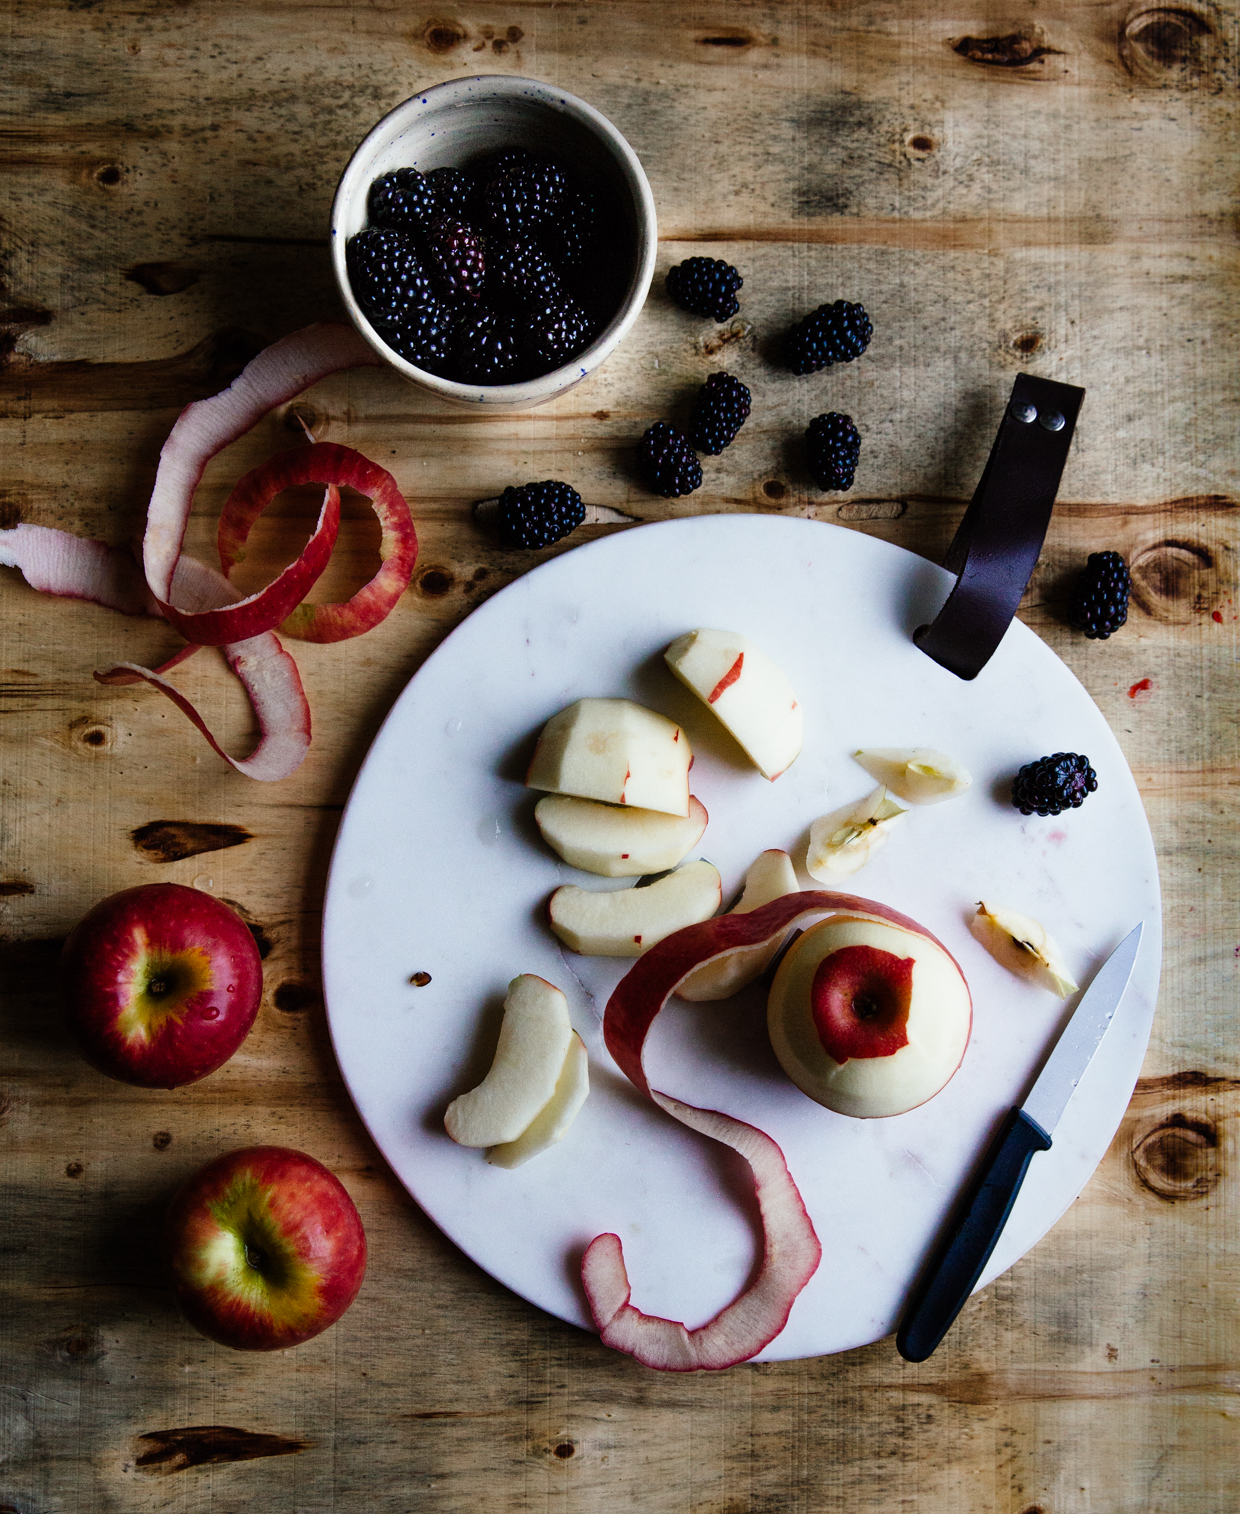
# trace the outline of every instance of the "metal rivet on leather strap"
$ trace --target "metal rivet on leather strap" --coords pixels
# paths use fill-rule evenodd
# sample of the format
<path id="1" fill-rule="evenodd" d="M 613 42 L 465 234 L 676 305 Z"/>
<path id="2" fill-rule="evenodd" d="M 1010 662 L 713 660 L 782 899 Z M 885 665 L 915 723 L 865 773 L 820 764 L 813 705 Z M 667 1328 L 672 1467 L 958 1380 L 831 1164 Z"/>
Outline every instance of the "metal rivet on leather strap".
<path id="1" fill-rule="evenodd" d="M 1065 424 L 1065 417 L 1061 412 L 1051 410 L 1039 416 L 1039 423 L 1048 431 L 1055 432 L 1062 430 Z"/>
<path id="2" fill-rule="evenodd" d="M 1030 404 L 1013 404 L 1009 409 L 1014 419 L 1026 424 L 1032 423 L 1037 417 L 1037 408 Z M 1062 416 L 1059 425 L 1063 424 Z"/>

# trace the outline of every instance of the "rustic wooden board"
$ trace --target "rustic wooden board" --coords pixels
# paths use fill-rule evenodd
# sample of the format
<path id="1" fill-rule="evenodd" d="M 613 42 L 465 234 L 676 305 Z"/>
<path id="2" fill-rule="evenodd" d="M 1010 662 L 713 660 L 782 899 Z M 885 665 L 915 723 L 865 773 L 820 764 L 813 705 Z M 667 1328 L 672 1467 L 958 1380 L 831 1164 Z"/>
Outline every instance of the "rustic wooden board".
<path id="1" fill-rule="evenodd" d="M 1236 99 L 1240 20 L 1234 3 L 788 4 L 519 3 L 444 7 L 281 0 L 10 0 L 4 11 L 0 305 L 0 525 L 25 520 L 126 542 L 139 531 L 159 446 L 180 404 L 221 387 L 266 340 L 336 312 L 324 230 L 336 176 L 367 126 L 418 86 L 478 70 L 532 73 L 587 97 L 624 130 L 648 169 L 662 221 L 660 271 L 693 252 L 728 257 L 746 276 L 741 317 L 723 329 L 673 310 L 657 283 L 636 330 L 601 372 L 553 406 L 510 418 L 452 412 L 378 371 L 331 379 L 296 404 L 322 436 L 354 444 L 391 468 L 413 502 L 423 549 L 413 587 L 385 625 L 356 643 L 295 649 L 315 714 L 315 747 L 295 777 L 267 788 L 231 774 L 157 695 L 94 685 L 92 667 L 171 651 L 169 630 L 34 593 L 7 571 L 0 584 L 0 972 L 3 976 L 0 1508 L 35 1514 L 122 1509 L 634 1509 L 646 1514 L 865 1510 L 1211 1514 L 1235 1503 L 1240 1376 L 1237 1239 L 1237 656 Z M 718 509 L 813 513 L 940 557 L 980 471 L 1011 378 L 1020 368 L 1086 385 L 1089 392 L 1049 539 L 1023 613 L 1076 670 L 1119 734 L 1145 796 L 1162 863 L 1168 931 L 1162 998 L 1143 1082 L 1103 1167 L 1060 1227 L 967 1309 L 941 1352 L 914 1369 L 886 1343 L 842 1357 L 683 1379 L 657 1377 L 509 1296 L 446 1243 L 394 1183 L 347 1104 L 325 1034 L 316 953 L 323 880 L 340 809 L 370 737 L 412 670 L 472 606 L 530 565 L 474 526 L 469 506 L 509 482 L 556 475 L 635 520 Z M 172 1094 L 133 1091 L 86 1070 L 62 1041 L 51 987 L 58 940 L 91 903 L 114 889 L 154 879 L 195 882 L 244 909 L 269 952 L 260 1022 L 236 1059 L 202 1085 Z M 216 1152 L 262 1139 L 304 1147 L 337 1170 L 360 1206 L 373 1249 L 366 1288 L 340 1326 L 290 1354 L 243 1358 L 199 1339 L 177 1317 L 154 1259 L 159 1216 L 175 1183 Z M 633 476 L 632 443 L 651 420 L 682 415 L 698 381 L 722 365 L 752 386 L 754 417 L 689 500 L 656 500 Z M 877 326 L 872 350 L 849 369 L 798 380 L 772 365 L 772 345 L 787 320 L 835 296 L 863 299 Z M 1064 586 L 1087 551 L 1123 550 L 1138 582 L 1129 626 L 1109 643 L 1087 643 L 1064 627 Z M 808 485 L 796 441 L 809 416 L 833 407 L 853 414 L 865 440 L 857 487 L 842 503 Z M 300 434 L 288 413 L 273 416 L 211 466 L 196 505 L 190 547 L 205 552 L 215 511 L 238 472 Z M 177 676 L 234 750 L 252 735 L 245 700 L 212 653 Z M 253 582 L 297 549 L 311 508 L 296 498 L 275 509 L 253 537 Z M 348 590 L 370 573 L 378 534 L 364 507 L 351 507 L 327 588 Z"/>

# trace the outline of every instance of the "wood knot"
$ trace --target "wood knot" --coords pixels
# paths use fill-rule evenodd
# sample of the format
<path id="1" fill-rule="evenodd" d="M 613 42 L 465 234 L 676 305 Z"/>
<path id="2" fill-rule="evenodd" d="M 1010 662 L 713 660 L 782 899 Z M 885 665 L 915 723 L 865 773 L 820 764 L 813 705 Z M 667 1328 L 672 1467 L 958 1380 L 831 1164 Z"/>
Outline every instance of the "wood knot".
<path id="1" fill-rule="evenodd" d="M 430 52 L 441 55 L 452 51 L 467 40 L 467 32 L 460 22 L 453 20 L 431 19 L 424 26 L 421 33 L 421 40 Z"/>
<path id="2" fill-rule="evenodd" d="M 158 863 L 171 863 L 196 855 L 237 846 L 253 838 L 242 826 L 226 823 L 175 821 L 152 821 L 134 829 L 130 835 L 136 850 L 147 860 Z"/>
<path id="3" fill-rule="evenodd" d="M 762 484 L 762 491 L 766 498 L 775 501 L 783 500 L 787 493 L 787 487 L 781 480 L 768 480 Z"/>
<path id="4" fill-rule="evenodd" d="M 1039 63 L 1048 55 L 1059 55 L 1060 50 L 1044 45 L 1038 32 L 1032 28 L 998 37 L 964 37 L 950 43 L 954 52 L 969 61 L 988 66 L 1008 68 L 1022 68 Z"/>
<path id="5" fill-rule="evenodd" d="M 97 1329 L 83 1326 L 73 1326 L 41 1342 L 41 1349 L 61 1363 L 70 1366 L 84 1366 L 96 1363 L 107 1354 Z"/>
<path id="6" fill-rule="evenodd" d="M 1133 557 L 1130 564 L 1134 598 L 1145 613 L 1164 623 L 1183 624 L 1210 610 L 1220 597 L 1219 575 L 1214 555 L 1208 547 L 1197 541 L 1168 539 L 1145 548 Z"/>
<path id="7" fill-rule="evenodd" d="M 899 500 L 852 500 L 838 505 L 836 513 L 838 519 L 846 523 L 853 522 L 899 519 L 906 511 L 906 502 Z"/>
<path id="8" fill-rule="evenodd" d="M 153 262 L 134 265 L 125 270 L 125 277 L 128 281 L 136 283 L 148 293 L 157 296 L 168 296 L 181 292 L 199 282 L 200 274 L 196 269 L 170 262 Z"/>
<path id="9" fill-rule="evenodd" d="M 198 1466 L 230 1463 L 298 1453 L 311 1447 L 314 1442 L 277 1434 L 257 1432 L 230 1426 L 190 1426 L 145 1433 L 136 1437 L 134 1466 L 149 1475 L 167 1475 Z"/>
<path id="10" fill-rule="evenodd" d="M 716 48 L 739 50 L 746 49 L 753 45 L 755 39 L 751 33 L 739 28 L 719 28 L 706 35 L 696 38 L 698 45 Z"/>
<path id="11" fill-rule="evenodd" d="M 93 717 L 81 717 L 69 726 L 70 745 L 76 750 L 88 755 L 102 754 L 111 751 L 117 744 L 116 732 L 111 722 Z"/>
<path id="12" fill-rule="evenodd" d="M 1118 48 L 1121 61 L 1128 72 L 1138 81 L 1154 85 L 1222 86 L 1226 71 L 1226 48 L 1211 16 L 1189 6 L 1165 6 L 1139 9 L 1124 22 L 1120 29 Z"/>
<path id="13" fill-rule="evenodd" d="M 326 420 L 313 406 L 302 400 L 288 407 L 284 414 L 282 424 L 286 430 L 295 434 L 300 438 L 305 438 L 308 433 L 320 441 L 326 426 Z"/>
<path id="14" fill-rule="evenodd" d="M 439 598 L 449 593 L 454 586 L 455 580 L 451 571 L 443 567 L 431 566 L 423 570 L 415 581 L 418 592 L 427 598 Z"/>
<path id="15" fill-rule="evenodd" d="M 94 176 L 95 182 L 101 186 L 110 189 L 120 184 L 123 174 L 122 168 L 118 164 L 110 163 L 98 167 L 95 171 Z"/>
<path id="16" fill-rule="evenodd" d="M 171 1133 L 167 1131 L 158 1131 L 153 1134 L 152 1139 L 152 1145 L 155 1150 L 160 1152 L 165 1151 L 169 1148 L 173 1141 L 173 1137 Z"/>
<path id="17" fill-rule="evenodd" d="M 905 147 L 912 157 L 923 159 L 935 152 L 939 144 L 933 136 L 923 133 L 916 133 L 907 137 Z"/>
<path id="18" fill-rule="evenodd" d="M 65 1175 L 71 1179 L 76 1179 L 80 1177 L 85 1170 L 83 1164 L 79 1161 L 73 1160 L 68 1163 L 65 1168 Z"/>
<path id="19" fill-rule="evenodd" d="M 560 1460 L 567 1460 L 573 1458 L 576 1452 L 576 1445 L 571 1441 L 566 1440 L 554 1446 L 552 1450 L 553 1456 Z"/>
<path id="20" fill-rule="evenodd" d="M 1137 1176 L 1142 1185 L 1165 1201 L 1207 1197 L 1222 1176 L 1217 1129 L 1212 1121 L 1175 1112 L 1135 1138 L 1131 1153 Z"/>
<path id="21" fill-rule="evenodd" d="M 302 1012 L 318 1003 L 319 996 L 316 990 L 308 985 L 297 981 L 289 980 L 277 986 L 273 994 L 273 1003 L 278 1010 L 290 1014 Z"/>

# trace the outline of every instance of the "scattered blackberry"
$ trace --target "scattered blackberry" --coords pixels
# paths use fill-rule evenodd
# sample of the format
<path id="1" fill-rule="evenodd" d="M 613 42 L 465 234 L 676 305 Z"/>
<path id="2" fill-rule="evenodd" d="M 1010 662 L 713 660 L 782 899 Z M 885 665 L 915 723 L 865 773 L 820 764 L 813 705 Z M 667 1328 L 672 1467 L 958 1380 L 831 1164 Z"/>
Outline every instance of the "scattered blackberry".
<path id="1" fill-rule="evenodd" d="M 521 349 L 518 332 L 513 321 L 497 312 L 483 308 L 476 313 L 469 313 L 456 327 L 454 345 L 457 376 L 464 382 L 491 384 L 515 381 L 521 362 Z"/>
<path id="2" fill-rule="evenodd" d="M 423 231 L 429 224 L 436 210 L 436 187 L 415 168 L 401 168 L 380 177 L 371 184 L 368 194 L 368 214 L 371 225 L 407 231 Z"/>
<path id="3" fill-rule="evenodd" d="M 433 188 L 435 199 L 435 213 L 446 218 L 467 219 L 477 187 L 473 177 L 464 171 L 450 167 L 443 167 L 426 174 L 426 180 Z"/>
<path id="4" fill-rule="evenodd" d="M 534 241 L 520 240 L 501 244 L 492 251 L 488 259 L 488 288 L 490 293 L 516 304 L 544 304 L 565 299 L 560 278 L 545 252 Z"/>
<path id="5" fill-rule="evenodd" d="M 813 372 L 838 363 L 851 362 L 865 351 L 872 337 L 873 327 L 862 305 L 837 299 L 832 305 L 824 304 L 792 327 L 786 340 L 785 351 L 786 362 L 793 371 L 800 374 Z"/>
<path id="6" fill-rule="evenodd" d="M 743 279 L 736 269 L 722 260 L 699 257 L 692 257 L 670 269 L 666 277 L 667 292 L 676 304 L 693 313 L 722 321 L 736 314 L 740 307 L 734 293 L 743 286 Z"/>
<path id="7" fill-rule="evenodd" d="M 399 326 L 385 333 L 386 340 L 399 354 L 415 365 L 439 373 L 450 365 L 457 314 L 449 304 L 433 299 L 412 311 Z"/>
<path id="8" fill-rule="evenodd" d="M 578 493 L 565 483 L 551 479 L 518 487 L 508 486 L 499 499 L 498 525 L 501 536 L 507 546 L 536 549 L 547 546 L 565 537 L 585 520 L 585 508 Z"/>
<path id="9" fill-rule="evenodd" d="M 414 242 L 401 232 L 385 228 L 367 228 L 348 241 L 346 258 L 351 286 L 355 295 L 376 325 L 399 325 L 415 308 L 428 302 L 433 294 L 430 276 L 420 260 Z"/>
<path id="10" fill-rule="evenodd" d="M 689 494 L 701 486 L 702 480 L 701 466 L 684 433 L 660 421 L 646 431 L 637 449 L 637 459 L 639 470 L 652 491 L 664 497 L 678 497 Z"/>
<path id="11" fill-rule="evenodd" d="M 567 181 L 563 170 L 553 163 L 536 163 L 512 169 L 490 182 L 483 193 L 486 212 L 496 233 L 507 238 L 518 238 L 553 218 Z"/>
<path id="12" fill-rule="evenodd" d="M 831 412 L 813 418 L 806 432 L 806 447 L 809 472 L 821 490 L 842 491 L 852 488 L 862 440 L 850 417 L 841 413 Z"/>
<path id="13" fill-rule="evenodd" d="M 486 277 L 485 241 L 468 223 L 460 220 L 435 219 L 427 240 L 427 249 L 432 266 L 439 275 L 446 295 L 451 298 L 464 296 L 476 301 L 482 295 Z"/>
<path id="14" fill-rule="evenodd" d="M 1041 816 L 1056 815 L 1068 807 L 1077 808 L 1082 804 L 1086 796 L 1097 789 L 1097 777 L 1086 756 L 1063 752 L 1044 757 L 1022 767 L 1012 785 L 1012 803 L 1024 816 L 1035 812 Z"/>
<path id="15" fill-rule="evenodd" d="M 543 371 L 561 366 L 585 345 L 590 335 L 590 321 L 584 310 L 572 301 L 562 298 L 556 301 L 544 304 L 530 312 L 523 324 L 523 343 L 526 356 Z"/>
<path id="16" fill-rule="evenodd" d="M 1131 579 L 1121 554 L 1114 551 L 1089 554 L 1086 567 L 1080 573 L 1070 602 L 1069 613 L 1071 624 L 1091 639 L 1106 639 L 1126 623 Z"/>
<path id="17" fill-rule="evenodd" d="M 710 375 L 696 397 L 689 425 L 689 439 L 697 451 L 712 455 L 718 454 L 732 442 L 750 413 L 751 397 L 749 389 L 731 374 L 721 371 Z"/>

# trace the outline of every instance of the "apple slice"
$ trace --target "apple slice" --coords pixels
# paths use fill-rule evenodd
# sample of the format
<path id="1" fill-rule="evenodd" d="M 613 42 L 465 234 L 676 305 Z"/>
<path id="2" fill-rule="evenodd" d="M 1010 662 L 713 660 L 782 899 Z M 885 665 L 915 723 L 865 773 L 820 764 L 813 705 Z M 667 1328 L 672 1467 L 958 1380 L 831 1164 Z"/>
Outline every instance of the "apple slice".
<path id="1" fill-rule="evenodd" d="M 794 942 L 777 971 L 768 999 L 768 1027 L 773 1048 L 788 1077 L 811 1099 L 838 1113 L 862 1119 L 899 1115 L 926 1102 L 945 1086 L 961 1063 L 972 1026 L 971 996 L 959 967 L 943 948 L 924 933 L 877 920 L 839 915 L 811 927 Z"/>
<path id="2" fill-rule="evenodd" d="M 803 737 L 803 714 L 785 672 L 746 638 L 735 632 L 701 629 L 679 636 L 664 652 L 665 662 L 676 677 L 702 699 L 767 778 L 773 781 L 794 761 L 801 749 Z"/>
<path id="3" fill-rule="evenodd" d="M 557 793 L 538 800 L 534 816 L 544 841 L 570 865 L 598 875 L 612 877 L 635 877 L 674 868 L 700 839 L 708 823 L 708 812 L 695 796 L 690 795 L 687 818 L 659 811 L 607 804 Z"/>
<path id="4" fill-rule="evenodd" d="M 561 1071 L 552 1097 L 521 1135 L 512 1141 L 492 1147 L 487 1154 L 487 1163 L 509 1169 L 517 1167 L 561 1140 L 575 1119 L 589 1092 L 588 1058 L 585 1046 L 579 1035 L 573 1032 Z"/>
<path id="5" fill-rule="evenodd" d="M 738 950 L 725 957 L 718 958 L 692 972 L 677 988 L 677 997 L 694 1002 L 716 1001 L 730 997 L 760 976 L 778 952 L 783 938 L 777 935 L 771 941 Z M 785 895 L 797 892 L 797 881 L 790 857 L 783 850 L 771 849 L 760 854 L 748 871 L 741 898 L 730 914 L 748 913 Z"/>
<path id="6" fill-rule="evenodd" d="M 1076 992 L 1079 987 L 1067 967 L 1060 948 L 1037 920 L 1007 907 L 980 902 L 975 916 L 970 923 L 971 932 L 1002 966 L 1039 984 L 1062 999 Z"/>
<path id="7" fill-rule="evenodd" d="M 699 859 L 647 886 L 605 892 L 585 890 L 575 885 L 563 885 L 550 897 L 549 918 L 552 930 L 571 950 L 587 956 L 637 957 L 672 933 L 710 917 L 718 909 L 721 899 L 721 878 L 715 866 Z"/>
<path id="8" fill-rule="evenodd" d="M 459 1144 L 471 1147 L 490 1147 L 514 1141 L 523 1134 L 555 1094 L 573 1033 L 564 993 L 541 977 L 524 973 L 511 981 L 505 1003 L 503 1020 L 492 1067 L 481 1084 L 451 1102 L 443 1120 L 449 1136 Z"/>
<path id="9" fill-rule="evenodd" d="M 865 865 L 872 853 L 885 843 L 892 827 L 907 812 L 889 798 L 885 787 L 881 786 L 856 804 L 839 809 L 813 822 L 805 869 L 819 882 L 849 876 Z"/>
<path id="10" fill-rule="evenodd" d="M 972 785 L 971 776 L 961 763 L 947 754 L 928 748 L 901 749 L 891 748 L 857 750 L 853 757 L 870 775 L 898 797 L 911 804 L 934 804 L 963 793 Z"/>
<path id="11" fill-rule="evenodd" d="M 584 698 L 553 716 L 542 729 L 525 781 L 530 788 L 688 817 L 689 811 L 688 771 L 692 758 L 689 742 L 681 728 L 672 721 L 626 699 Z"/>
<path id="12" fill-rule="evenodd" d="M 786 896 L 749 913 L 719 916 L 677 932 L 654 947 L 630 969 L 611 996 L 604 1016 L 604 1041 L 623 1073 L 673 1118 L 742 1152 L 753 1168 L 764 1233 L 764 1261 L 757 1278 L 728 1306 L 701 1328 L 690 1332 L 679 1322 L 645 1316 L 631 1306 L 621 1243 L 613 1233 L 596 1237 L 582 1259 L 582 1276 L 594 1319 L 605 1342 L 652 1367 L 668 1371 L 726 1367 L 751 1358 L 782 1331 L 795 1300 L 816 1269 L 822 1249 L 778 1146 L 761 1132 L 718 1112 L 702 1111 L 651 1089 L 643 1067 L 644 1046 L 652 1022 L 686 978 L 702 964 L 780 937 L 804 920 L 836 912 L 885 921 L 935 941 L 927 930 L 897 911 L 857 896 L 827 891 L 809 891 Z"/>

